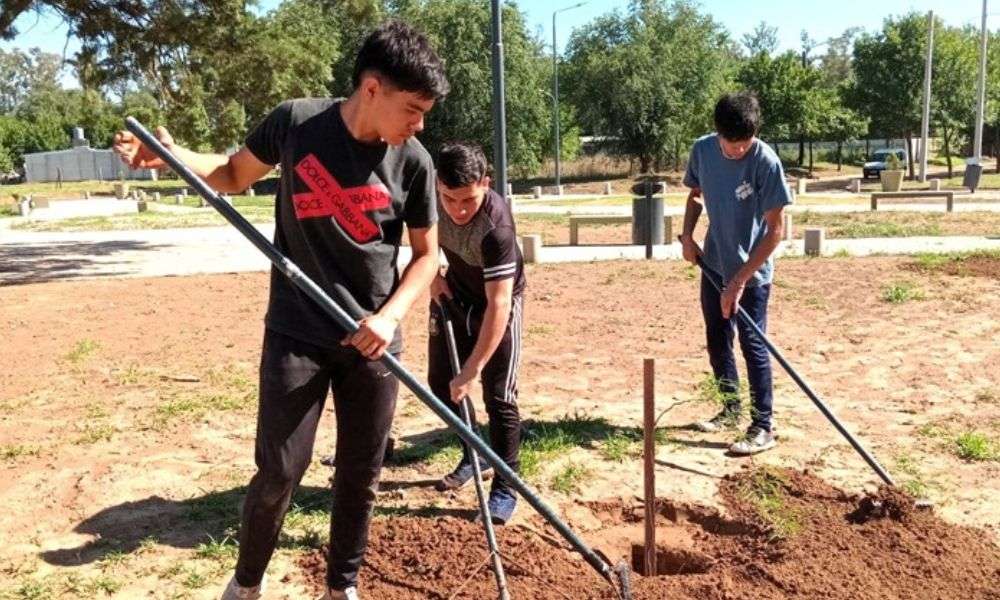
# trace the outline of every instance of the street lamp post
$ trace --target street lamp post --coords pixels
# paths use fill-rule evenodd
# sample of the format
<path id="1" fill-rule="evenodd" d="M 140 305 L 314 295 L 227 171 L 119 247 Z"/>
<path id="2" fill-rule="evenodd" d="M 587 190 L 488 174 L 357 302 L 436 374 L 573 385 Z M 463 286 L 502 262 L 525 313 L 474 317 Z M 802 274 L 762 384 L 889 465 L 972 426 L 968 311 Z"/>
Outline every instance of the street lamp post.
<path id="1" fill-rule="evenodd" d="M 587 2 L 581 2 L 574 5 L 554 11 L 552 17 L 552 29 L 553 41 L 552 45 L 553 57 L 553 121 L 554 143 L 555 185 L 558 192 L 561 181 L 561 173 L 560 156 L 561 152 L 560 141 L 559 110 L 558 63 L 558 48 L 557 43 L 556 20 L 557 14 L 583 6 Z"/>

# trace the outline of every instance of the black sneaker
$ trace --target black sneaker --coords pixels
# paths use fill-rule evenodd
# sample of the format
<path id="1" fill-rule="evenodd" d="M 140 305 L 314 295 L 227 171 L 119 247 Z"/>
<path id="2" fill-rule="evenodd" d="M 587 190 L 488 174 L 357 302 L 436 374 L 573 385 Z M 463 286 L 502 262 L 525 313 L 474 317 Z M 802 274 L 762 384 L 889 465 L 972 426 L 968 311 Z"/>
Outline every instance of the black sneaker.
<path id="1" fill-rule="evenodd" d="M 470 463 L 460 462 L 458 466 L 450 473 L 437 482 L 435 489 L 441 492 L 453 490 L 461 488 L 468 484 L 472 479 L 474 475 L 473 465 Z M 480 461 L 480 468 L 484 481 L 492 477 L 492 467 L 487 463 Z"/>
<path id="2" fill-rule="evenodd" d="M 735 428 L 738 422 L 739 417 L 738 412 L 728 409 L 724 409 L 709 420 L 694 423 L 693 427 L 697 430 L 706 433 L 714 433 Z"/>
<path id="3" fill-rule="evenodd" d="M 740 456 L 747 456 L 755 454 L 771 449 L 776 445 L 776 440 L 772 432 L 755 425 L 749 428 L 744 438 L 736 442 L 730 447 L 729 453 Z"/>

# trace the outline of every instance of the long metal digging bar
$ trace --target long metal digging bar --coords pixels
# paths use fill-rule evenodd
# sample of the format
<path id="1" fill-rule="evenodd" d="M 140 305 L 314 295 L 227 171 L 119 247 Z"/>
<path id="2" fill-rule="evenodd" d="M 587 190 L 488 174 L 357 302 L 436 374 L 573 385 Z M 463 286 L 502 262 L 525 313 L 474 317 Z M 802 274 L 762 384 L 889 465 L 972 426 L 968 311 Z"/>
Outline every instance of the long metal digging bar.
<path id="1" fill-rule="evenodd" d="M 131 116 L 125 119 L 126 127 L 194 189 L 268 258 L 270 262 L 332 318 L 345 331 L 352 333 L 359 329 L 357 322 L 293 262 L 279 251 L 271 242 L 172 153 L 139 122 Z M 627 587 L 616 581 L 616 572 L 611 566 L 581 540 L 529 486 L 445 405 L 391 354 L 385 354 L 380 360 L 393 374 L 467 443 L 478 451 L 482 457 L 522 495 L 525 499 L 571 546 L 602 577 L 624 598 L 631 596 Z"/>
<path id="2" fill-rule="evenodd" d="M 500 600 L 510 600 L 510 594 L 508 589 L 504 570 L 484 487 L 478 453 L 470 447 L 469 454 L 473 469 L 474 484 L 491 560 Z M 437 307 L 442 319 L 452 373 L 457 376 L 461 369 L 450 308 L 446 305 L 446 301 L 437 301 Z M 470 398 L 466 395 L 461 401 L 461 410 L 463 419 L 467 427 L 472 428 L 472 416 L 474 409 Z"/>
<path id="3" fill-rule="evenodd" d="M 736 312 L 739 317 L 759 338 L 765 345 L 771 354 L 815 405 L 826 418 L 849 443 L 882 480 L 890 486 L 895 487 L 895 483 L 888 473 L 857 439 L 841 422 L 796 371 L 742 307 L 737 305 Z M 709 266 L 699 256 L 698 263 L 712 285 L 721 294 L 724 286 L 722 276 Z"/>

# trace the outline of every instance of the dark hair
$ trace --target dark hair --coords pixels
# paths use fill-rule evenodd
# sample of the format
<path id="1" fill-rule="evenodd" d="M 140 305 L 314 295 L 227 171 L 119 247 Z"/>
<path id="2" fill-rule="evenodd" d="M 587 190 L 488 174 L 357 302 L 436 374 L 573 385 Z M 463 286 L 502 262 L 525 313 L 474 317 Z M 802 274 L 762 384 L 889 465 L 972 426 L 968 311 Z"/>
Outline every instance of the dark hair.
<path id="1" fill-rule="evenodd" d="M 438 178 L 449 188 L 458 188 L 470 185 L 481 180 L 487 174 L 487 163 L 482 149 L 476 144 L 464 142 L 448 142 L 443 145 L 439 151 L 436 165 Z"/>
<path id="2" fill-rule="evenodd" d="M 393 20 L 380 25 L 365 39 L 356 57 L 352 79 L 355 89 L 359 86 L 364 72 L 371 71 L 378 73 L 400 90 L 414 92 L 428 99 L 438 100 L 446 96 L 450 87 L 445 75 L 443 63 L 423 34 L 406 23 Z"/>
<path id="3" fill-rule="evenodd" d="M 759 102 L 753 93 L 745 91 L 723 95 L 718 101 L 714 110 L 714 121 L 717 132 L 724 138 L 728 140 L 747 140 L 757 135 L 761 122 Z"/>

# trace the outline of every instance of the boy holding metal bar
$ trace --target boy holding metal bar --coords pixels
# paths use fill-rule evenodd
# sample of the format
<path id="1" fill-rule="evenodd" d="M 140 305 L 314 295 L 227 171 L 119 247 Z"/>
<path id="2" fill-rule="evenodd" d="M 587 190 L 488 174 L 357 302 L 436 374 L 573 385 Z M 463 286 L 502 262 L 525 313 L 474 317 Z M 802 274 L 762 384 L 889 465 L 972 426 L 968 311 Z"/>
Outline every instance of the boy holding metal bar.
<path id="1" fill-rule="evenodd" d="M 729 448 L 733 455 L 751 455 L 771 448 L 776 444 L 772 429 L 772 382 L 770 356 L 764 343 L 743 323 L 735 318 L 735 306 L 742 306 L 761 330 L 766 332 L 767 308 L 773 274 L 773 254 L 783 235 L 783 208 L 792 202 L 779 158 L 772 149 L 756 137 L 760 127 L 760 108 L 757 100 L 750 92 L 724 95 L 716 105 L 714 113 L 716 132 L 696 141 L 691 151 L 684 182 L 691 189 L 687 201 L 681 240 L 684 258 L 696 265 L 699 257 L 724 278 L 721 295 L 702 273 L 701 304 L 706 327 L 707 348 L 718 391 L 725 401 L 721 412 L 709 420 L 695 424 L 703 432 L 713 432 L 736 426 L 740 411 L 739 380 L 733 350 L 736 329 L 746 363 L 752 403 L 751 423 L 744 437 Z M 710 221 L 703 251 L 691 237 L 703 209 L 698 197 L 702 198 Z"/>
<path id="2" fill-rule="evenodd" d="M 248 135 L 246 146 L 231 156 L 201 154 L 176 146 L 164 128 L 156 136 L 215 189 L 222 192 L 240 192 L 281 164 L 281 178 L 276 201 L 275 245 L 327 293 L 360 319 L 360 330 L 349 336 L 275 268 L 272 273 L 260 370 L 260 392 L 256 446 L 257 471 L 250 482 L 242 512 L 237 570 L 222 596 L 223 600 L 256 600 L 263 596 L 265 570 L 274 550 L 294 490 L 310 463 L 316 431 L 327 395 L 332 389 L 337 425 L 336 468 L 325 600 L 357 600 L 356 581 L 365 551 L 374 498 L 396 401 L 398 381 L 377 358 L 402 351 L 398 323 L 433 278 L 438 268 L 435 187 L 431 157 L 413 136 L 423 129 L 423 117 L 449 90 L 442 63 L 424 36 L 404 23 L 388 22 L 371 33 L 358 52 L 353 75 L 354 91 L 348 99 L 299 99 L 280 104 Z M 157 168 L 164 164 L 127 131 L 116 135 L 115 150 L 134 167 Z M 401 278 L 396 267 L 404 223 L 408 231 L 412 257 Z"/>
<path id="3" fill-rule="evenodd" d="M 522 254 L 516 242 L 516 230 L 510 206 L 503 197 L 491 190 L 485 156 L 478 146 L 465 143 L 449 143 L 440 150 L 437 162 L 437 184 L 440 206 L 444 213 L 439 222 L 439 240 L 449 266 L 434 279 L 431 287 L 432 301 L 446 303 L 454 320 L 457 349 L 462 366 L 460 373 L 453 377 L 445 334 L 435 307 L 431 306 L 428 377 L 431 390 L 440 398 L 451 398 L 453 411 L 460 414 L 460 403 L 477 379 L 481 379 L 484 400 L 489 417 L 491 448 L 514 470 L 518 470 L 521 424 L 517 400 L 525 279 Z M 494 523 L 506 524 L 516 509 L 516 493 L 502 477 L 493 479 L 488 505 Z M 463 443 L 463 457 L 454 470 L 439 481 L 436 487 L 440 492 L 460 488 L 471 480 L 473 472 L 469 449 Z M 481 460 L 481 469 L 487 474 L 492 468 Z"/>

